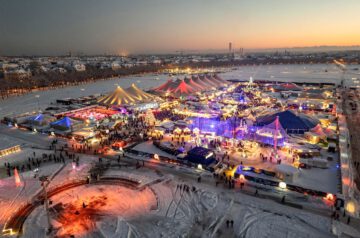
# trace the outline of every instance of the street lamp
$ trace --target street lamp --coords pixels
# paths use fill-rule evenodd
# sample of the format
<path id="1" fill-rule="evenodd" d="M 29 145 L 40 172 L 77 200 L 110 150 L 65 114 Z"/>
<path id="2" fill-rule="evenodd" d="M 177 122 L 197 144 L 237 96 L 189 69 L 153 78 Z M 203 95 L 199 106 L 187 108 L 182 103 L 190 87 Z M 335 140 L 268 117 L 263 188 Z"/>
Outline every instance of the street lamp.
<path id="1" fill-rule="evenodd" d="M 39 100 L 40 95 L 35 95 L 35 98 L 37 98 L 38 110 L 39 111 L 40 111 L 40 107 Z"/>
<path id="2" fill-rule="evenodd" d="M 46 232 L 50 233 L 52 229 L 52 227 L 49 212 L 49 206 L 48 197 L 47 193 L 46 188 L 50 182 L 50 181 L 47 176 L 40 176 L 39 179 L 43 188 L 44 196 L 44 202 L 46 213 L 48 225 L 48 231 Z"/>

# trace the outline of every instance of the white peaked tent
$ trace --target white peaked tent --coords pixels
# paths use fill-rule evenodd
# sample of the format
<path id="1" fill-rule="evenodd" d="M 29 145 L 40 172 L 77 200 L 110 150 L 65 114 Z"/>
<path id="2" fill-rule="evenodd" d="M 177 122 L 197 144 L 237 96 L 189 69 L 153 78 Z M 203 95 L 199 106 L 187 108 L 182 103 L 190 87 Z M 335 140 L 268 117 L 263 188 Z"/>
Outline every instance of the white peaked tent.
<path id="1" fill-rule="evenodd" d="M 140 89 L 134 84 L 133 84 L 128 88 L 124 90 L 128 93 L 128 94 L 134 98 L 139 101 L 150 101 L 155 98 L 154 97 L 154 96 L 148 93 L 147 93 Z"/>
<path id="2" fill-rule="evenodd" d="M 99 103 L 109 105 L 115 105 L 130 104 L 138 102 L 138 100 L 131 95 L 129 94 L 123 89 L 119 86 L 113 91 L 113 92 L 106 96 L 98 100 Z"/>

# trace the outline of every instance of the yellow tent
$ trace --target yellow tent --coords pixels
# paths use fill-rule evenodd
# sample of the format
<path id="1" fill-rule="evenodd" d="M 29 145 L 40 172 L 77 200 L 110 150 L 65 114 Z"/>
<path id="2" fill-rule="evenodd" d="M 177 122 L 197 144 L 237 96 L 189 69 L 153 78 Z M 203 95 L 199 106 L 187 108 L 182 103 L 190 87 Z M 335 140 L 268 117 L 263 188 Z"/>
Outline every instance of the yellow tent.
<path id="1" fill-rule="evenodd" d="M 148 93 L 147 93 L 140 89 L 134 84 L 133 84 L 128 88 L 127 87 L 126 92 L 131 96 L 139 101 L 150 101 L 155 98 L 154 97 L 154 96 Z"/>
<path id="2" fill-rule="evenodd" d="M 134 97 L 126 92 L 126 91 L 119 86 L 113 91 L 113 92 L 106 96 L 98 100 L 99 103 L 109 105 L 115 105 L 130 104 L 138 102 L 139 100 Z"/>

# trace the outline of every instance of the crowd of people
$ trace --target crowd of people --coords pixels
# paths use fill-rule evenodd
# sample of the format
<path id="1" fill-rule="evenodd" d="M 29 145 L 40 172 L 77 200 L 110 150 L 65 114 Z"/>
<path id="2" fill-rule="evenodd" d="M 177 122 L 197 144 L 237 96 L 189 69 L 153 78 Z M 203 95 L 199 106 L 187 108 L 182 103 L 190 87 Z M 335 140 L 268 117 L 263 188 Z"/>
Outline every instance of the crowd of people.
<path id="1" fill-rule="evenodd" d="M 38 169 L 42 166 L 47 164 L 54 163 L 61 163 L 65 164 L 69 160 L 70 160 L 78 165 L 79 163 L 80 157 L 75 154 L 76 153 L 71 153 L 64 149 L 64 147 L 58 148 L 56 146 L 55 139 L 51 144 L 52 151 L 47 153 L 42 153 L 40 154 L 33 151 L 32 155 L 28 157 L 25 161 L 14 162 L 10 163 L 5 161 L 4 166 L 6 169 L 6 173 L 9 177 L 13 175 L 15 169 L 20 172 L 33 171 L 36 178 Z"/>

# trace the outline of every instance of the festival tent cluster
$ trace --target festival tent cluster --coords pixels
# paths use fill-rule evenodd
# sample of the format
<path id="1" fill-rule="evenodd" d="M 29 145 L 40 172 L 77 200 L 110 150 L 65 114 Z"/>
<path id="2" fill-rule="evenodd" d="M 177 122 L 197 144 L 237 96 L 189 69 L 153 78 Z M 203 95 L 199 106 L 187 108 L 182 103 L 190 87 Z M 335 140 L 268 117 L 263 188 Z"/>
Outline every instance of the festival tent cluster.
<path id="1" fill-rule="evenodd" d="M 111 93 L 99 99 L 98 102 L 101 104 L 119 106 L 117 105 L 132 104 L 137 103 L 148 102 L 154 99 L 156 97 L 155 96 L 145 92 L 137 87 L 134 83 L 129 88 L 123 89 L 123 88 L 119 86 Z"/>
<path id="2" fill-rule="evenodd" d="M 186 96 L 199 92 L 208 90 L 212 88 L 219 88 L 217 87 L 225 86 L 228 82 L 222 79 L 216 75 L 194 75 L 190 77 L 186 77 L 183 79 L 177 79 L 174 81 L 170 79 L 166 82 L 158 87 L 157 87 L 152 90 L 156 93 L 168 93 L 175 97 Z"/>

